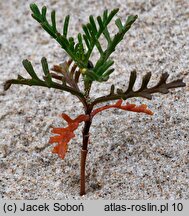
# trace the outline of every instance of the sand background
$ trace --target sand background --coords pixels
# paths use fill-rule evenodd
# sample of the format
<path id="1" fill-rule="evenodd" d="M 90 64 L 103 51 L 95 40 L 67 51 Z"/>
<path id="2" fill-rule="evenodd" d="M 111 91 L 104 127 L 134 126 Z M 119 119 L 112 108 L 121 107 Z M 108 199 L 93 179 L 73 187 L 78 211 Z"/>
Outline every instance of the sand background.
<path id="1" fill-rule="evenodd" d="M 82 124 L 76 132 L 76 136 L 69 145 L 69 150 L 64 160 L 51 153 L 53 147 L 48 142 L 52 126 L 61 126 L 66 124 L 57 116 L 63 112 L 75 117 L 83 112 L 82 107 L 78 102 L 76 98 L 60 91 L 52 89 L 22 86 L 13 86 L 7 92 L 3 92 L 3 84 L 5 80 L 16 77 L 18 73 L 27 77 L 21 62 L 26 58 L 32 62 L 38 74 L 42 75 L 40 61 L 43 56 L 47 58 L 50 66 L 62 62 L 66 57 L 65 53 L 54 40 L 50 38 L 30 16 L 29 4 L 33 1 L 17 0 L 0 0 L 0 7 L 0 199 L 7 199 L 189 199 L 189 81 L 189 1 L 185 0 L 133 0 L 99 1 L 59 0 L 36 1 L 41 7 L 44 3 L 50 9 L 56 9 L 60 28 L 64 15 L 71 14 L 70 35 L 76 35 L 81 29 L 81 24 L 86 23 L 90 14 L 96 16 L 102 14 L 105 8 L 112 9 L 117 7 L 121 8 L 118 15 L 124 21 L 129 14 L 137 14 L 139 18 L 125 37 L 112 56 L 115 61 L 115 71 L 107 83 L 96 83 L 92 90 L 93 98 L 107 93 L 112 83 L 116 83 L 116 87 L 126 87 L 130 72 L 135 68 L 139 75 L 136 86 L 140 84 L 142 75 L 149 71 L 153 73 L 151 82 L 152 86 L 163 72 L 168 72 L 171 80 L 183 77 L 187 87 L 173 90 L 167 95 L 156 94 L 151 101 L 144 99 L 132 99 L 128 102 L 146 103 L 155 114 L 151 116 L 111 109 L 100 114 L 95 118 L 91 129 L 91 134 L 87 164 L 87 195 L 79 197 L 79 167 Z M 114 21 L 109 27 L 115 32 Z"/>

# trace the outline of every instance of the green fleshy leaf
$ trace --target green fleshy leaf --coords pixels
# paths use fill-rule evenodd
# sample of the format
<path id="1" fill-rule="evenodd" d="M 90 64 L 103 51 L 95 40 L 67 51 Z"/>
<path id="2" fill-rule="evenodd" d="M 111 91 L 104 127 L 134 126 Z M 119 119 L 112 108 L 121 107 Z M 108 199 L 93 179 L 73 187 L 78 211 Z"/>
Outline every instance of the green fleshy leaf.
<path id="1" fill-rule="evenodd" d="M 57 32 L 56 23 L 56 13 L 54 9 L 51 13 L 51 19 L 53 32 Z"/>
<path id="2" fill-rule="evenodd" d="M 26 59 L 22 61 L 22 63 L 27 72 L 28 72 L 33 79 L 38 80 L 40 79 L 38 77 L 34 70 L 32 65 L 31 62 Z"/>
<path id="3" fill-rule="evenodd" d="M 46 21 L 46 14 L 47 10 L 46 6 L 43 6 L 42 9 L 42 13 L 41 13 L 44 21 L 45 19 Z"/>
<path id="4" fill-rule="evenodd" d="M 40 15 L 40 11 L 38 7 L 35 3 L 31 3 L 33 4 L 30 4 L 30 8 L 34 14 L 39 15 Z"/>
<path id="5" fill-rule="evenodd" d="M 63 33 L 64 37 L 67 37 L 68 29 L 68 28 L 70 17 L 68 14 L 65 18 L 63 28 Z"/>

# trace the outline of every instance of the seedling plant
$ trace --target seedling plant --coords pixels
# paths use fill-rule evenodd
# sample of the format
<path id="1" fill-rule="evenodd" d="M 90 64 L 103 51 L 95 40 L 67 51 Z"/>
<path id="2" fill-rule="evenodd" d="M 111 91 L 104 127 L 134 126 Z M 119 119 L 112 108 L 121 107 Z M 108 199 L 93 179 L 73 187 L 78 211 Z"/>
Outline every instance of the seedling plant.
<path id="1" fill-rule="evenodd" d="M 90 92 L 94 82 L 102 83 L 107 81 L 110 75 L 114 72 L 115 68 L 113 68 L 114 62 L 111 58 L 111 55 L 115 50 L 117 46 L 122 40 L 126 33 L 137 19 L 137 15 L 129 15 L 124 24 L 119 17 L 114 21 L 117 28 L 117 33 L 112 37 L 110 34 L 108 27 L 114 16 L 118 13 L 119 9 L 115 9 L 111 11 L 105 10 L 102 15 L 95 18 L 91 15 L 88 23 L 82 26 L 83 32 L 78 34 L 76 39 L 68 36 L 68 29 L 70 17 L 66 16 L 63 23 L 63 27 L 61 32 L 57 29 L 56 14 L 54 10 L 51 13 L 51 18 L 48 22 L 47 15 L 47 9 L 44 5 L 41 10 L 36 4 L 31 4 L 30 8 L 32 12 L 32 16 L 41 26 L 61 47 L 68 54 L 68 59 L 60 65 L 55 65 L 50 70 L 48 64 L 46 57 L 41 58 L 42 69 L 44 73 L 43 79 L 39 78 L 29 60 L 23 60 L 23 65 L 31 78 L 28 79 L 18 75 L 17 79 L 12 79 L 5 82 L 4 89 L 7 90 L 13 84 L 19 84 L 33 86 L 39 86 L 57 89 L 68 92 L 77 97 L 83 106 L 84 113 L 73 119 L 63 112 L 62 117 L 67 123 L 67 127 L 61 128 L 53 128 L 52 131 L 55 135 L 51 137 L 49 143 L 57 143 L 53 150 L 60 158 L 64 159 L 68 146 L 69 141 L 75 136 L 74 132 L 78 127 L 81 122 L 85 122 L 82 133 L 82 143 L 80 165 L 80 195 L 86 194 L 85 187 L 85 173 L 86 159 L 88 150 L 89 138 L 89 133 L 93 118 L 97 113 L 110 108 L 116 108 L 129 111 L 145 113 L 149 115 L 154 113 L 144 104 L 138 105 L 122 102 L 129 98 L 140 97 L 151 100 L 154 93 L 158 93 L 167 94 L 171 88 L 183 87 L 186 85 L 181 78 L 167 83 L 169 73 L 163 73 L 157 83 L 152 87 L 147 87 L 151 77 L 150 72 L 143 76 L 141 85 L 138 90 L 133 90 L 137 76 L 136 70 L 131 72 L 128 84 L 126 89 L 116 88 L 112 85 L 108 94 L 96 98 L 92 98 Z M 96 62 L 91 62 L 91 57 L 94 51 L 94 47 L 98 51 L 99 57 Z M 96 108 L 100 103 L 108 102 L 110 101 L 116 101 L 115 103 Z M 107 43 L 106 48 L 103 48 L 99 38 L 103 38 Z M 82 81 L 84 85 L 79 85 Z"/>

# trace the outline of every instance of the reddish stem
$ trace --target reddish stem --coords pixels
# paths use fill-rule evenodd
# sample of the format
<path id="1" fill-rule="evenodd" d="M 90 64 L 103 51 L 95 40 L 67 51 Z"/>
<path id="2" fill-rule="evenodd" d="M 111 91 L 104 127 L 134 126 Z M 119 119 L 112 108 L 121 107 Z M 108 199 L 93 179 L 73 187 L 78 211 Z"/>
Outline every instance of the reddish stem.
<path id="1" fill-rule="evenodd" d="M 81 153 L 80 168 L 80 194 L 81 196 L 85 194 L 85 170 L 86 160 L 87 152 L 89 151 L 81 149 Z"/>
<path id="2" fill-rule="evenodd" d="M 126 103 L 126 105 L 122 105 L 122 101 L 120 98 L 115 104 L 103 106 L 92 111 L 93 107 L 88 104 L 87 103 L 86 109 L 87 107 L 85 114 L 80 115 L 74 119 L 72 119 L 67 115 L 63 113 L 62 117 L 68 124 L 68 126 L 64 128 L 53 128 L 52 132 L 59 135 L 50 138 L 50 143 L 52 143 L 57 142 L 58 144 L 59 145 L 55 146 L 53 152 L 56 153 L 63 159 L 67 150 L 67 145 L 70 140 L 75 136 L 74 132 L 78 127 L 80 122 L 84 121 L 83 136 L 83 142 L 81 151 L 80 170 L 80 194 L 81 196 L 85 194 L 85 175 L 86 159 L 88 150 L 89 136 L 89 132 L 92 121 L 92 118 L 98 113 L 104 110 L 111 108 L 117 108 L 125 110 L 137 112 L 141 112 L 152 115 L 152 111 L 149 110 L 145 104 L 139 105 L 141 106 L 135 106 L 137 105 L 133 104 Z"/>
<path id="3" fill-rule="evenodd" d="M 83 131 L 83 143 L 81 153 L 81 165 L 80 170 L 81 168 L 80 175 L 80 194 L 81 196 L 85 194 L 85 174 L 86 160 L 88 148 L 89 138 L 89 132 L 92 121 L 92 120 L 90 117 L 86 122 L 85 120 Z M 92 106 L 91 109 L 88 105 L 88 109 L 86 111 L 85 115 L 90 116 L 92 110 Z"/>

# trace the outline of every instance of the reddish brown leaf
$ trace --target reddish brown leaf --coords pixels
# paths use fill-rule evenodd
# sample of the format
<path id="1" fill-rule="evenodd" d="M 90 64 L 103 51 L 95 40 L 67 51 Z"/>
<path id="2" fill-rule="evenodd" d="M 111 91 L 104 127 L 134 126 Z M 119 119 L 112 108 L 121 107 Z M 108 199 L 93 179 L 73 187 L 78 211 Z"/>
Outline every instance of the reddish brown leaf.
<path id="1" fill-rule="evenodd" d="M 95 116 L 97 113 L 102 111 L 106 109 L 113 108 L 117 108 L 130 111 L 136 112 L 140 112 L 145 113 L 151 115 L 154 113 L 148 109 L 147 106 L 148 105 L 143 104 L 139 106 L 137 106 L 134 104 L 132 104 L 126 103 L 126 105 L 122 105 L 122 101 L 120 98 L 115 104 L 111 105 L 107 105 L 96 109 L 92 112 L 90 116 L 88 115 L 83 115 L 85 114 L 80 115 L 74 119 L 71 119 L 67 114 L 63 113 L 61 116 L 68 124 L 68 126 L 64 128 L 54 128 L 52 129 L 52 133 L 57 134 L 59 134 L 50 138 L 49 143 L 59 143 L 54 147 L 53 152 L 58 154 L 60 158 L 64 159 L 65 155 L 67 151 L 67 145 L 70 140 L 75 137 L 74 131 L 78 128 L 79 124 L 83 121 L 87 121 L 91 118 Z"/>
<path id="2" fill-rule="evenodd" d="M 62 117 L 68 124 L 68 126 L 64 128 L 53 128 L 51 132 L 55 134 L 59 134 L 56 136 L 54 136 L 50 138 L 49 143 L 59 143 L 54 147 L 53 152 L 58 154 L 60 158 L 64 159 L 65 155 L 67 151 L 67 145 L 70 140 L 74 137 L 75 137 L 74 131 L 78 128 L 80 122 L 89 120 L 89 116 L 87 115 L 79 115 L 77 118 L 73 119 L 72 119 L 67 115 L 63 113 L 62 116 Z"/>
<path id="3" fill-rule="evenodd" d="M 97 113 L 110 108 L 118 108 L 124 110 L 135 112 L 140 112 L 145 113 L 151 115 L 153 115 L 153 112 L 147 108 L 147 105 L 143 104 L 138 106 L 134 104 L 131 104 L 127 102 L 126 105 L 122 105 L 122 99 L 118 100 L 115 104 L 109 105 L 108 105 L 95 109 L 91 114 L 92 117 L 96 115 Z"/>

